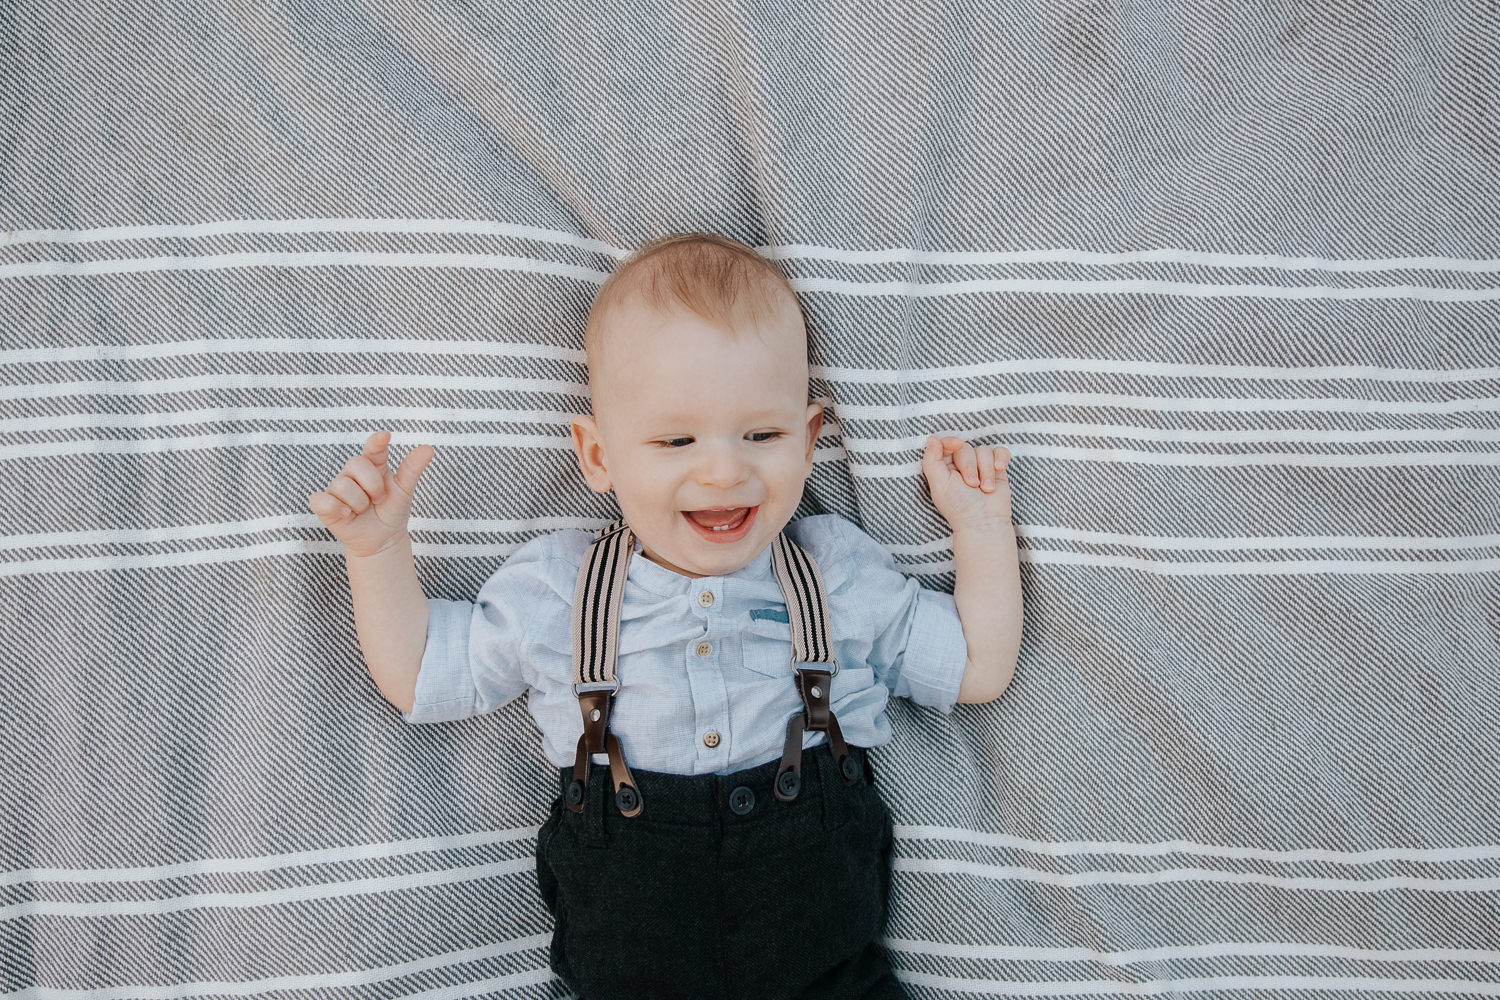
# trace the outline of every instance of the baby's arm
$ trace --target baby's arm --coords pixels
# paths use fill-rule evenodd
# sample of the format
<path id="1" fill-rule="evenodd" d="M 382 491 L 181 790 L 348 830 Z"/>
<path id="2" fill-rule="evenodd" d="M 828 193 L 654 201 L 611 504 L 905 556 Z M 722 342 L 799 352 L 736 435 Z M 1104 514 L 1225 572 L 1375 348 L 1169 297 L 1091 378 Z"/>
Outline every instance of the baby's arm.
<path id="1" fill-rule="evenodd" d="M 350 459 L 325 490 L 309 497 L 308 506 L 344 545 L 357 633 L 370 675 L 386 698 L 404 712 L 412 711 L 416 681 L 425 648 L 428 606 L 417 577 L 407 525 L 417 481 L 436 451 L 427 445 L 414 449 L 394 472 L 387 466 L 389 432 L 379 431 L 367 438 L 361 454 Z"/>
<path id="2" fill-rule="evenodd" d="M 957 700 L 962 703 L 987 702 L 999 697 L 1010 683 L 1016 664 L 1022 633 L 1022 604 L 1016 536 L 1011 520 L 1010 498 L 1006 468 L 1011 455 L 1005 448 L 974 447 L 955 437 L 929 438 L 921 463 L 935 505 L 952 527 L 956 577 L 954 598 L 969 653 Z"/>

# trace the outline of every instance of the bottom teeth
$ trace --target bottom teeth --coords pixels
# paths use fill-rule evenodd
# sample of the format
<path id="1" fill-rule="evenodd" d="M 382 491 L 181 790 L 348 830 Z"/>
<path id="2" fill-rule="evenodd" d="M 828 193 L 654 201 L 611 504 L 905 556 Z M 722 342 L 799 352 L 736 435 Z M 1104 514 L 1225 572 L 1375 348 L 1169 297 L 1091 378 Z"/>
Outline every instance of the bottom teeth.
<path id="1" fill-rule="evenodd" d="M 745 524 L 751 511 L 747 506 L 738 508 L 715 508 L 698 511 L 683 511 L 684 515 L 694 522 L 699 529 L 715 533 L 733 532 Z"/>

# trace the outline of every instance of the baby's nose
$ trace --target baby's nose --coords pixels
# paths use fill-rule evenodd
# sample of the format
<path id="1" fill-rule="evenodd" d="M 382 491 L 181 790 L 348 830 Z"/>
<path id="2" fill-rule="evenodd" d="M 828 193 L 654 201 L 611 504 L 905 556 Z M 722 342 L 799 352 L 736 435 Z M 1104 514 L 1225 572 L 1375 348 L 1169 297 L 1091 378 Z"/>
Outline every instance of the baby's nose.
<path id="1" fill-rule="evenodd" d="M 697 477 L 700 484 L 714 486 L 734 486 L 746 479 L 748 466 L 739 450 L 732 445 L 703 448 L 700 453 L 702 459 L 698 464 Z"/>

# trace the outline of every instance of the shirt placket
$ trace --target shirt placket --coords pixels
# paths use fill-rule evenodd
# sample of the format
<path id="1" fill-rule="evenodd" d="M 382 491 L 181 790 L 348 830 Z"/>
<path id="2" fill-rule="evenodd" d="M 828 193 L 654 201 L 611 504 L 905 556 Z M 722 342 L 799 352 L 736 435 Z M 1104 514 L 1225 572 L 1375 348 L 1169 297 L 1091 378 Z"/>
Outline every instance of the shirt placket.
<path id="1" fill-rule="evenodd" d="M 723 664 L 731 638 L 726 629 L 722 580 L 717 578 L 699 578 L 687 596 L 691 611 L 701 622 L 699 634 L 688 642 L 683 652 L 694 714 L 695 734 L 694 758 L 697 762 L 694 773 L 711 773 L 728 769 L 732 739 L 729 727 L 728 693 Z"/>

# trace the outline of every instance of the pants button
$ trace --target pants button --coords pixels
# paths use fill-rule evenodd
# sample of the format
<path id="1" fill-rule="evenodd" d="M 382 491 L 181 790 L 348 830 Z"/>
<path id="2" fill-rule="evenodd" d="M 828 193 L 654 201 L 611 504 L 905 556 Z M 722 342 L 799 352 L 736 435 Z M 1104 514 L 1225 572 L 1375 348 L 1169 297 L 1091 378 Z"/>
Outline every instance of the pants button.
<path id="1" fill-rule="evenodd" d="M 753 790 L 746 786 L 739 786 L 730 792 L 729 801 L 731 811 L 740 816 L 748 815 L 754 809 L 755 797 Z"/>

